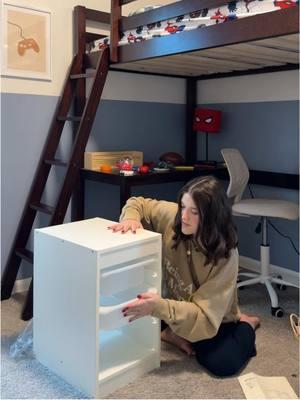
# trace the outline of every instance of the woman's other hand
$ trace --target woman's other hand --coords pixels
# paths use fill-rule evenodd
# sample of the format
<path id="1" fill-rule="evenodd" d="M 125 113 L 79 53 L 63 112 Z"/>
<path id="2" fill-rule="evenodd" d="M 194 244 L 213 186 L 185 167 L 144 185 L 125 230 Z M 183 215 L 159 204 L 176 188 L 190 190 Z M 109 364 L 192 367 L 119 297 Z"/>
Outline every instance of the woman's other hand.
<path id="1" fill-rule="evenodd" d="M 132 231 L 132 233 L 136 233 L 136 230 L 141 228 L 142 230 L 143 228 L 143 227 L 141 223 L 139 221 L 131 219 L 127 219 L 127 220 L 122 221 L 119 223 L 109 226 L 108 229 L 110 229 L 114 232 L 118 232 L 121 231 L 121 233 L 125 233 L 129 231 Z"/>
<path id="2" fill-rule="evenodd" d="M 129 322 L 131 322 L 139 318 L 141 318 L 145 316 L 151 315 L 154 309 L 156 302 L 156 300 L 160 299 L 160 295 L 153 293 L 147 292 L 137 296 L 137 300 L 134 301 L 126 305 L 126 307 L 122 310 L 123 314 L 124 318 L 125 317 L 129 316 Z"/>

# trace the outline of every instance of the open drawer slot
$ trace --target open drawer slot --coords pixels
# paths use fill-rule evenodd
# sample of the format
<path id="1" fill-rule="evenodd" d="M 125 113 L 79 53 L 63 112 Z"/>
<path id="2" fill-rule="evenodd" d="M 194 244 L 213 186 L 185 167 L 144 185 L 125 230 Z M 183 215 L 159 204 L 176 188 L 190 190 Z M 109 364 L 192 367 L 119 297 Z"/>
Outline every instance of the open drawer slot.
<path id="1" fill-rule="evenodd" d="M 145 279 L 145 270 L 152 266 L 157 260 L 153 257 L 144 260 L 123 265 L 118 264 L 111 269 L 102 271 L 100 277 L 100 292 L 101 296 L 110 296 L 116 293 L 124 291 L 131 288 L 136 288 L 143 284 Z"/>

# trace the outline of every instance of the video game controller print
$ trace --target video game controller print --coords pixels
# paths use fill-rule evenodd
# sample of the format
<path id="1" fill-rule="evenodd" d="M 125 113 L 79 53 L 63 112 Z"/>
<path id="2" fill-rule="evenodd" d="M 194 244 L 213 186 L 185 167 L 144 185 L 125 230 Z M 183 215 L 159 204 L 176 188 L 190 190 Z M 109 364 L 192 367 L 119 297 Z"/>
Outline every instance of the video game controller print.
<path id="1" fill-rule="evenodd" d="M 40 50 L 38 45 L 36 41 L 32 38 L 26 38 L 24 39 L 18 43 L 18 52 L 20 56 L 23 56 L 28 49 L 33 49 L 34 51 L 38 53 Z"/>

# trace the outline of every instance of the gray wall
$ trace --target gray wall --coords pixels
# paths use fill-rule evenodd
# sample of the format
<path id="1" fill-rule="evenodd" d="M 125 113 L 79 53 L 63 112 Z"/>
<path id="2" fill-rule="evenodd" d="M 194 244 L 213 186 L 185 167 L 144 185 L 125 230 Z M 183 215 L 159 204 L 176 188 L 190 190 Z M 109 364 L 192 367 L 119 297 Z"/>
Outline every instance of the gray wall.
<path id="1" fill-rule="evenodd" d="M 87 149 L 96 151 L 100 149 L 104 151 L 133 150 L 144 151 L 144 161 L 158 162 L 160 154 L 169 151 L 173 151 L 184 154 L 184 139 L 185 109 L 184 105 L 148 102 L 120 101 L 101 101 Z M 85 196 L 86 204 L 85 217 L 102 216 L 114 220 L 118 220 L 119 214 L 119 188 L 106 184 L 91 182 L 87 182 Z M 175 201 L 177 192 L 181 186 L 180 182 L 161 185 L 150 185 L 133 188 L 132 195 L 141 195 Z"/>
<path id="2" fill-rule="evenodd" d="M 1 266 L 3 271 L 6 262 L 32 181 L 34 172 L 44 145 L 58 97 L 1 93 L 1 101 L 1 199 Z M 181 152 L 183 148 L 184 138 L 182 134 L 184 127 L 184 105 L 137 102 L 122 102 L 110 100 L 102 100 L 99 106 L 96 119 L 87 149 L 99 150 L 144 150 L 145 160 L 157 160 L 161 153 L 170 149 Z M 86 216 L 99 216 L 116 220 L 119 213 L 118 199 L 119 199 L 118 189 L 109 185 L 102 189 L 102 185 L 94 184 L 91 190 L 87 186 L 87 209 Z M 42 200 L 49 205 L 54 204 L 63 176 L 62 168 L 53 167 Z M 66 124 L 63 134 L 61 145 L 57 153 L 57 158 L 67 159 L 70 149 L 72 135 L 70 125 Z M 19 278 L 31 276 L 32 268 L 28 263 L 22 262 Z M 34 227 L 48 226 L 49 217 L 40 216 L 38 212 Z M 175 198 L 179 185 L 166 185 L 174 195 L 169 195 L 170 200 Z M 162 198 L 167 195 L 161 186 L 153 194 Z M 33 242 L 31 235 L 27 248 L 31 249 Z M 70 220 L 67 214 L 66 221 Z M 152 195 L 152 190 L 147 194 Z"/>
<path id="3" fill-rule="evenodd" d="M 46 137 L 58 97 L 14 94 L 3 93 L 1 108 L 2 117 L 1 126 L 1 184 L 2 250 L 1 261 L 4 266 L 32 179 L 34 169 L 37 163 Z M 220 135 L 209 135 L 210 158 L 220 159 L 220 149 L 224 147 L 238 147 L 244 155 L 250 168 L 289 173 L 298 173 L 298 101 L 279 101 L 277 102 L 265 102 L 214 104 L 207 105 L 224 111 L 223 126 Z M 131 101 L 103 100 L 98 110 L 96 120 L 88 146 L 88 150 L 142 150 L 146 161 L 157 161 L 160 154 L 166 151 L 176 151 L 184 154 L 184 104 Z M 89 181 L 86 192 L 86 217 L 99 216 L 115 220 L 118 218 L 118 188 Z M 293 270 L 298 270 L 298 258 L 288 242 L 277 234 L 271 231 L 271 263 Z M 246 221 L 237 221 L 240 237 L 240 254 L 259 259 L 259 236 L 254 233 L 257 220 L 251 218 Z M 133 194 L 175 200 L 180 184 L 155 185 L 136 188 Z M 298 202 L 298 191 L 256 186 L 253 190 L 257 196 L 288 199 Z M 61 179 L 61 172 L 55 170 L 49 180 L 49 185 L 44 196 L 44 201 L 53 201 Z M 298 246 L 298 223 L 279 220 L 275 223 L 284 234 L 290 235 Z M 70 129 L 66 128 L 60 153 L 67 156 L 70 146 Z M 198 135 L 198 157 L 203 158 L 204 135 Z M 26 264 L 20 276 L 27 277 L 32 272 Z M 48 225 L 46 220 L 38 220 L 36 226 Z"/>
<path id="4" fill-rule="evenodd" d="M 263 102 L 223 103 L 205 104 L 205 107 L 223 111 L 222 118 L 222 126 L 219 134 L 209 134 L 209 155 L 214 159 L 221 160 L 220 149 L 224 147 L 238 147 L 245 158 L 250 169 L 297 174 L 299 170 L 299 159 L 298 155 L 299 143 L 299 101 L 267 101 Z M 198 132 L 198 155 L 204 157 L 204 135 Z"/>
<path id="5" fill-rule="evenodd" d="M 250 169 L 297 174 L 299 173 L 299 101 L 273 101 L 269 102 L 206 104 L 205 107 L 209 107 L 223 111 L 222 126 L 221 132 L 217 135 L 209 135 L 209 154 L 212 159 L 222 160 L 220 149 L 228 147 L 236 147 L 241 151 Z M 299 258 L 288 240 L 283 238 L 270 227 L 269 232 L 269 239 L 271 246 L 271 263 L 280 266 L 296 271 L 299 271 Z M 259 260 L 259 246 L 261 237 L 254 232 L 260 218 L 236 218 L 240 241 L 239 250 L 241 254 Z M 251 185 L 255 197 L 282 199 L 298 202 L 299 191 L 271 187 Z M 289 235 L 299 249 L 299 222 L 279 219 L 271 219 L 272 223 L 285 235 Z M 204 135 L 199 134 L 198 154 L 202 154 L 204 145 Z M 250 193 L 246 190 L 245 197 L 250 197 Z"/>
<path id="6" fill-rule="evenodd" d="M 214 108 L 223 111 L 222 126 L 221 132 L 216 135 L 209 135 L 209 157 L 221 161 L 220 150 L 225 147 L 236 147 L 240 149 L 251 169 L 298 174 L 298 128 L 299 124 L 298 101 L 278 101 L 272 102 L 205 104 L 207 108 Z M 146 161 L 157 161 L 158 155 L 165 151 L 177 151 L 184 154 L 184 106 L 141 102 L 115 102 L 106 102 L 99 109 L 89 146 L 90 149 L 118 150 L 124 148 L 144 151 Z M 119 189 L 113 186 L 88 181 L 86 193 L 86 217 L 101 215 L 114 220 L 118 219 Z M 242 219 L 238 218 L 236 222 L 239 234 L 239 254 L 259 260 L 260 235 L 254 233 L 259 218 Z M 271 263 L 297 272 L 299 268 L 298 257 L 288 241 L 270 228 L 271 256 Z M 135 188 L 133 194 L 170 200 L 175 200 L 181 183 L 164 185 L 154 185 Z M 298 203 L 298 191 L 251 185 L 256 197 L 287 199 Z M 271 220 L 283 234 L 290 236 L 298 248 L 299 239 L 299 226 L 298 221 L 275 220 Z M 203 160 L 205 153 L 205 135 L 198 133 L 198 158 Z M 102 131 L 112 133 L 106 138 L 100 135 Z M 251 196 L 246 191 L 245 196 Z M 148 122 L 143 124 L 146 117 Z M 149 138 L 151 134 L 153 143 Z M 118 119 L 113 117 L 118 114 Z"/>
<path id="7" fill-rule="evenodd" d="M 183 133 L 185 121 L 184 117 L 185 107 L 181 104 L 174 104 L 151 102 L 131 101 L 101 100 L 97 113 L 95 121 L 87 147 L 88 152 L 99 148 L 105 151 L 129 150 L 144 151 L 144 161 L 157 161 L 160 154 L 166 151 L 172 150 L 178 152 L 182 152 L 184 148 L 184 137 Z"/>
<path id="8" fill-rule="evenodd" d="M 1 268 L 4 268 L 27 197 L 33 178 L 34 172 L 38 163 L 47 135 L 58 98 L 53 96 L 44 96 L 2 93 L 1 98 L 1 212 Z M 54 204 L 63 176 L 62 168 L 52 168 L 42 200 L 49 205 Z M 71 135 L 70 126 L 67 124 L 63 132 L 62 139 L 57 154 L 57 158 L 66 159 L 70 151 Z M 36 219 L 34 223 L 35 227 L 48 226 L 49 217 L 37 213 Z M 30 264 L 22 261 L 20 277 L 30 276 L 32 268 Z M 28 249 L 32 248 L 32 235 L 29 241 Z M 68 220 L 69 210 L 67 214 Z"/>

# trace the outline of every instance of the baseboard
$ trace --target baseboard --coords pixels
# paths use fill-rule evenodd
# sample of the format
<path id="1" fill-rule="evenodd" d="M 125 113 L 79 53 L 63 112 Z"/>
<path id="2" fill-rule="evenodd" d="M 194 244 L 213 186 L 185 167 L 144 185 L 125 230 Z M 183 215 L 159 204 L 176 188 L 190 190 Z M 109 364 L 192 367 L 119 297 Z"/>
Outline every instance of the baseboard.
<path id="1" fill-rule="evenodd" d="M 292 284 L 299 286 L 299 272 L 294 271 L 274 265 L 270 264 L 271 272 L 271 273 L 275 275 L 281 275 L 283 279 Z M 260 271 L 260 262 L 257 260 L 247 257 L 241 256 L 239 257 L 240 267 L 241 267 L 251 271 L 259 273 Z"/>
<path id="2" fill-rule="evenodd" d="M 30 285 L 31 279 L 32 278 L 26 278 L 24 279 L 19 279 L 15 281 L 14 287 L 12 293 L 12 294 L 17 293 L 28 291 Z"/>

